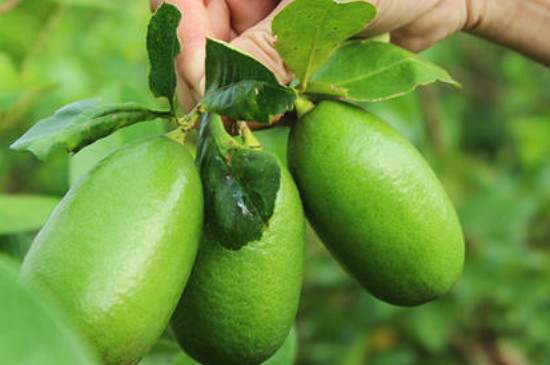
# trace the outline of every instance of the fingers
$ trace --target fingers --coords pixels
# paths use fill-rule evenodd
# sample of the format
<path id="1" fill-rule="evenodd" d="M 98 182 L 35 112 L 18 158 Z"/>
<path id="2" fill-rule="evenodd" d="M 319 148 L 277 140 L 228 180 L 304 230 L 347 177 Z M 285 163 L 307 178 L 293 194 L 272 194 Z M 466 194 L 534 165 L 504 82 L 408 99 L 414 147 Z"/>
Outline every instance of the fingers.
<path id="1" fill-rule="evenodd" d="M 413 21 L 391 33 L 391 42 L 414 52 L 421 51 L 446 38 L 460 30 L 464 27 L 467 20 L 467 10 L 463 0 L 442 0 L 433 8 Z"/>
<path id="2" fill-rule="evenodd" d="M 269 21 L 262 21 L 261 23 L 249 29 L 231 42 L 232 44 L 250 54 L 264 64 L 273 71 L 277 79 L 284 84 L 288 83 L 292 78 L 292 74 L 286 66 L 277 52 L 274 45 L 275 37 L 272 35 Z"/>
<path id="3" fill-rule="evenodd" d="M 200 99 L 200 95 L 196 92 L 190 89 L 190 88 L 187 84 L 183 79 L 182 75 L 178 71 L 177 76 L 177 94 L 178 102 L 182 109 L 187 113 L 188 113 L 193 109 Z"/>
<path id="4" fill-rule="evenodd" d="M 207 2 L 206 8 L 208 15 L 211 20 L 210 22 L 212 27 L 213 37 L 225 41 L 229 41 L 231 36 L 231 19 L 233 18 L 233 14 L 230 13 L 231 10 L 225 0 L 211 0 Z"/>
<path id="5" fill-rule="evenodd" d="M 231 18 L 231 25 L 236 34 L 240 34 L 249 28 L 257 24 L 273 11 L 279 1 L 277 0 L 226 0 L 227 5 L 232 15 Z"/>
<path id="6" fill-rule="evenodd" d="M 202 82 L 204 75 L 204 65 L 206 38 L 211 37 L 228 41 L 230 37 L 230 14 L 224 0 L 167 0 L 166 2 L 176 5 L 182 14 L 182 20 L 178 28 L 178 34 L 181 45 L 181 51 L 176 60 L 176 65 L 178 80 L 178 100 L 184 111 L 190 111 L 204 92 Z M 154 10 L 161 4 L 163 0 L 150 0 L 151 9 Z"/>
<path id="7" fill-rule="evenodd" d="M 157 11 L 156 10 L 160 5 L 163 0 L 150 0 L 150 6 L 151 12 Z"/>
<path id="8" fill-rule="evenodd" d="M 363 36 L 371 36 L 395 30 L 404 26 L 436 6 L 440 0 L 424 0 L 420 1 L 416 0 L 410 0 L 406 1 L 400 0 L 367 0 L 377 7 L 377 16 L 375 20 L 368 24 L 366 28 L 358 35 Z"/>
<path id="9" fill-rule="evenodd" d="M 185 104 L 194 103 L 199 96 L 196 92 L 199 88 L 199 84 L 204 73 L 204 61 L 206 37 L 215 36 L 215 31 L 211 24 L 208 12 L 203 0 L 168 0 L 167 2 L 176 6 L 182 14 L 182 20 L 178 28 L 178 34 L 181 45 L 181 51 L 176 60 L 176 66 L 178 77 L 178 90 L 181 94 L 179 97 L 181 105 L 185 108 Z M 162 2 L 159 0 L 152 0 L 151 4 L 154 6 Z"/>
<path id="10" fill-rule="evenodd" d="M 292 78 L 292 72 L 287 68 L 277 52 L 274 45 L 275 38 L 271 32 L 271 24 L 273 19 L 276 14 L 293 0 L 283 0 L 275 7 L 269 15 L 259 23 L 247 30 L 231 42 L 234 45 L 247 52 L 259 60 L 272 70 L 279 81 L 284 84 L 288 83 Z"/>
<path id="11" fill-rule="evenodd" d="M 292 74 L 286 66 L 278 54 L 274 46 L 275 39 L 271 32 L 271 24 L 273 17 L 289 3 L 293 0 L 283 0 L 273 9 L 271 13 L 257 24 L 247 30 L 232 40 L 232 44 L 255 57 L 273 71 L 280 83 L 287 84 L 292 78 Z M 199 84 L 199 89 L 204 94 L 204 73 Z M 259 3 L 264 0 L 258 0 Z"/>
<path id="12" fill-rule="evenodd" d="M 204 37 L 209 34 L 214 33 L 209 21 L 208 15 L 204 4 L 202 0 L 167 0 L 165 1 L 176 6 L 182 14 L 182 20 L 178 28 L 178 36 L 181 46 L 181 51 L 176 60 L 177 88 L 178 102 L 187 113 L 193 108 L 200 96 L 195 91 L 190 88 L 188 84 L 199 83 L 203 74 L 204 42 Z M 150 9 L 154 12 L 165 0 L 150 0 Z M 193 79 L 193 75 L 198 75 L 198 80 Z"/>

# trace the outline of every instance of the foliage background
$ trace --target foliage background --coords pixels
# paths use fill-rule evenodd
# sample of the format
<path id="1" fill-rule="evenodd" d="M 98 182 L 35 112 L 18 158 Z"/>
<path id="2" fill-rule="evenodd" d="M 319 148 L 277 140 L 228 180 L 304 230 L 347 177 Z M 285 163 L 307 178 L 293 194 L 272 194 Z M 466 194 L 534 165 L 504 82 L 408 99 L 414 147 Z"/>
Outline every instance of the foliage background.
<path id="1" fill-rule="evenodd" d="M 550 207 L 550 70 L 512 52 L 462 33 L 430 49 L 424 56 L 447 68 L 465 88 L 458 90 L 437 84 L 396 100 L 365 105 L 395 126 L 419 148 L 439 176 L 455 204 L 464 228 L 467 244 L 467 260 L 463 277 L 451 293 L 439 301 L 411 309 L 392 307 L 370 297 L 337 266 L 313 234 L 309 231 L 305 283 L 297 324 L 299 340 L 298 364 L 324 365 L 397 364 L 548 364 L 550 360 Z M 0 195 L 33 194 L 61 197 L 74 180 L 111 149 L 139 136 L 165 131 L 166 126 L 156 122 L 130 127 L 71 157 L 60 154 L 43 164 L 30 155 L 11 151 L 7 148 L 23 131 L 64 104 L 80 99 L 100 96 L 113 101 L 137 101 L 152 105 L 153 101 L 147 86 L 148 67 L 145 50 L 145 35 L 149 14 L 147 1 L 69 0 L 7 0 L 0 3 Z M 0 253 L 20 261 L 36 232 L 14 232 L 9 230 L 0 231 Z M 168 333 L 144 364 L 171 364 L 176 349 Z M 284 151 L 285 129 L 258 132 L 264 143 L 279 152 Z M 9 207 L 5 203 L 0 209 L 0 227 Z"/>

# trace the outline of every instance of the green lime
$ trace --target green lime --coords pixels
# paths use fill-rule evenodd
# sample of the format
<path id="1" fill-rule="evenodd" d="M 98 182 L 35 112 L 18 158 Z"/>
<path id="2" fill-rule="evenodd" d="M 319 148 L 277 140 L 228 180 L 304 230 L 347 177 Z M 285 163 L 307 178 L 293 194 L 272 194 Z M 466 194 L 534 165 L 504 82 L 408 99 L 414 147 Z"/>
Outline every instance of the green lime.
<path id="1" fill-rule="evenodd" d="M 56 301 L 84 334 L 106 364 L 135 364 L 151 347 L 165 328 L 187 281 L 196 255 L 202 225 L 203 205 L 201 183 L 192 158 L 184 147 L 165 137 L 155 137 L 131 143 L 117 150 L 98 163 L 69 190 L 36 238 L 22 265 L 22 277 L 33 283 Z"/>
<path id="2" fill-rule="evenodd" d="M 288 171 L 281 165 L 281 184 L 276 198 L 274 212 L 260 240 L 250 242 L 237 250 L 229 249 L 217 242 L 208 226 L 204 229 L 196 262 L 187 286 L 171 321 L 172 327 L 179 343 L 188 354 L 205 365 L 246 365 L 259 364 L 274 354 L 283 343 L 290 330 L 297 311 L 302 281 L 305 233 L 305 223 L 299 194 Z"/>
<path id="3" fill-rule="evenodd" d="M 289 138 L 288 154 L 289 166 L 301 193 L 308 219 L 332 255 L 373 295 L 390 303 L 406 306 L 418 305 L 443 295 L 451 288 L 461 275 L 465 251 L 462 230 L 453 206 L 434 173 L 416 149 L 392 127 L 361 108 L 335 101 L 323 101 L 295 124 Z"/>

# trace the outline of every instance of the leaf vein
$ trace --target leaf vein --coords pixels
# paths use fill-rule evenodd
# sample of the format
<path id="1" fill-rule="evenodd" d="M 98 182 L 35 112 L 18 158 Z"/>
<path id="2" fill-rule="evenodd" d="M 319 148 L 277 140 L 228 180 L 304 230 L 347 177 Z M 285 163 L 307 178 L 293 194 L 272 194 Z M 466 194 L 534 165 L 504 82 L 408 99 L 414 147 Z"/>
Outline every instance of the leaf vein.
<path id="1" fill-rule="evenodd" d="M 313 61 L 315 52 L 315 47 L 320 36 L 322 26 L 329 12 L 330 8 L 331 7 L 327 7 L 325 10 L 324 14 L 322 16 L 319 27 L 317 27 L 309 54 L 308 55 L 308 60 L 304 75 L 304 79 L 302 81 L 304 85 L 307 85 L 308 80 L 310 76 L 309 75 Z"/>

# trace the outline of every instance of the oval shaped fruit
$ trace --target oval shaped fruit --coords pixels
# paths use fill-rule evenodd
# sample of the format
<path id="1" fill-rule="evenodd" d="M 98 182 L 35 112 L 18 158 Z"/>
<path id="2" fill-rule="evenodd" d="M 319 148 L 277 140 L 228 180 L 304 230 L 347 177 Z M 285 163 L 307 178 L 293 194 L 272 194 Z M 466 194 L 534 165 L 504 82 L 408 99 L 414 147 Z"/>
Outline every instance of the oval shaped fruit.
<path id="1" fill-rule="evenodd" d="M 183 290 L 195 259 L 202 226 L 203 204 L 201 182 L 191 157 L 184 147 L 165 137 L 156 137 L 135 142 L 118 149 L 97 164 L 69 190 L 36 238 L 23 262 L 22 277 L 33 283 L 53 298 L 83 332 L 106 364 L 135 364 L 151 347 L 165 328 Z"/>
<path id="2" fill-rule="evenodd" d="M 305 223 L 299 194 L 288 171 L 281 165 L 281 184 L 276 196 L 274 212 L 260 240 L 249 242 L 238 250 L 228 249 L 217 242 L 207 224 L 204 229 L 195 266 L 180 302 L 170 322 L 179 343 L 188 354 L 205 365 L 246 365 L 259 364 L 268 358 L 282 345 L 290 330 L 297 311 L 302 279 L 305 233 Z"/>
<path id="3" fill-rule="evenodd" d="M 323 101 L 294 125 L 289 138 L 288 152 L 289 166 L 301 194 L 308 220 L 333 256 L 373 295 L 392 304 L 407 306 L 417 305 L 434 299 L 449 291 L 461 274 L 464 260 L 464 243 L 462 231 L 453 206 L 437 178 L 417 150 L 392 127 L 361 108 L 335 101 Z"/>

